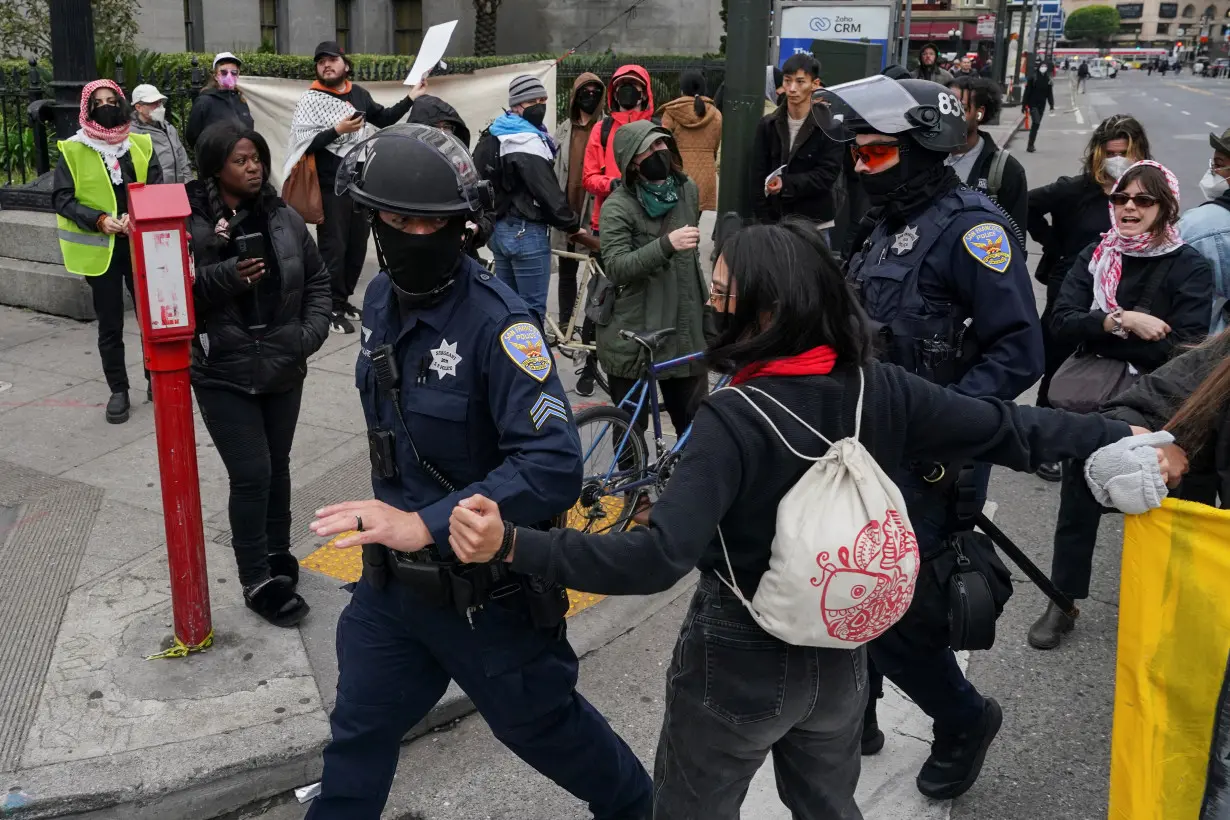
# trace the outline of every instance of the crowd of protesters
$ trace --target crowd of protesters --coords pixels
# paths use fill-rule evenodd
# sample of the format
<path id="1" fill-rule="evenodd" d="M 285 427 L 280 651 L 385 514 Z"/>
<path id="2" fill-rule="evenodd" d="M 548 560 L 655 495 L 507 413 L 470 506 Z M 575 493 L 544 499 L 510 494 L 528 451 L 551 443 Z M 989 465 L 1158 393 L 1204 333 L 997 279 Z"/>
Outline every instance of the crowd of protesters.
<path id="1" fill-rule="evenodd" d="M 1213 156 L 1200 186 L 1207 202 L 1183 212 L 1175 175 L 1152 158 L 1145 129 L 1130 115 L 1114 115 L 1095 127 L 1078 173 L 1030 189 L 1024 167 L 984 130 L 1004 106 L 1001 91 L 968 56 L 946 64 L 928 43 L 914 72 L 892 65 L 874 82 L 896 94 L 943 101 L 948 141 L 878 132 L 866 122 L 850 150 L 827 111 L 821 63 L 806 53 L 766 70 L 765 107 L 747 165 L 756 225 L 720 237 L 711 284 L 699 257 L 701 213 L 716 210 L 723 113 L 699 71 L 682 74 L 679 98 L 658 105 L 648 70 L 635 64 L 577 78 L 555 131 L 545 126 L 552 95 L 538 76 L 513 78 L 504 109 L 477 136 L 452 106 L 421 83 L 388 108 L 351 80 L 352 65 L 337 42 L 315 49 L 316 80 L 295 107 L 284 174 L 309 180 L 303 198 L 289 202 L 270 185 L 271 157 L 239 86 L 241 59 L 222 52 L 184 130 L 195 170 L 154 86 L 140 85 L 129 102 L 115 82 L 97 80 L 82 91 L 78 134 L 61 143 L 53 196 L 66 269 L 88 278 L 98 316 L 98 344 L 108 388 L 107 422 L 123 423 L 131 413 L 123 331 L 123 289 L 134 289 L 128 244 L 127 185 L 187 182 L 197 323 L 191 373 L 197 404 L 229 477 L 232 542 L 245 604 L 272 625 L 294 627 L 311 609 L 297 591 L 299 564 L 290 553 L 290 457 L 309 358 L 332 332 L 351 334 L 365 313 L 353 304 L 377 213 L 376 251 L 383 271 L 409 253 L 438 289 L 401 300 L 403 320 L 452 286 L 458 249 L 475 258 L 485 245 L 500 287 L 543 323 L 556 251 L 595 256 L 613 305 L 578 331 L 597 353 L 581 363 L 577 393 L 590 396 L 600 366 L 617 405 L 644 372 L 641 337 L 659 332 L 661 360 L 705 350 L 706 356 L 659 375 L 663 404 L 677 432 L 698 425 L 678 474 L 652 509 L 644 495 L 633 532 L 605 537 L 517 530 L 478 492 L 455 509 L 449 543 L 468 562 L 509 561 L 513 571 L 545 573 L 586 591 L 615 594 L 664 590 L 695 566 L 703 573 L 691 614 L 721 612 L 730 627 L 834 680 L 824 710 L 772 715 L 777 741 L 694 704 L 711 699 L 705 677 L 684 673 L 682 658 L 707 656 L 706 631 L 681 635 L 661 742 L 681 756 L 677 768 L 656 773 L 655 816 L 696 816 L 696 783 L 704 783 L 705 816 L 736 817 L 747 780 L 769 752 L 800 765 L 779 774 L 780 792 L 798 816 L 860 817 L 853 799 L 859 757 L 884 745 L 863 683 L 879 679 L 860 648 L 838 681 L 836 654 L 782 643 L 766 633 L 718 583 L 721 556 L 758 580 L 773 546 L 773 512 L 798 475 L 804 438 L 752 435 L 758 409 L 729 396 L 703 403 L 711 367 L 742 381 L 794 375 L 773 401 L 839 438 L 843 414 L 870 381 L 873 457 L 889 469 L 917 460 L 982 459 L 1061 482 L 1052 574 L 1056 586 L 1076 600 L 1087 596 L 1101 509 L 1085 480 L 1084 458 L 1125 435 L 1171 426 L 1178 441 L 1159 456 L 1160 469 L 1185 498 L 1228 505 L 1227 339 L 1230 220 L 1230 131 L 1209 136 Z M 966 324 L 984 347 L 1013 335 L 1024 362 L 991 363 L 1041 382 L 1037 411 L 1014 407 L 1005 392 L 937 386 L 872 361 L 877 352 L 864 319 L 875 298 L 862 291 L 860 308 L 844 281 L 914 277 L 901 260 L 943 234 L 961 217 L 933 210 L 942 199 L 994 218 L 971 227 L 988 241 L 963 247 L 981 265 L 1006 277 L 1024 277 L 1025 232 L 1043 247 L 1034 275 L 1046 288 L 1045 310 L 987 340 L 992 317 L 972 299 Z M 465 218 L 361 208 L 335 179 L 353 171 L 356 147 L 403 120 L 424 127 L 447 156 L 471 155 L 491 199 L 464 188 Z M 918 787 L 932 797 L 953 797 L 972 786 L 1003 716 L 956 671 L 945 684 L 980 703 L 967 727 L 941 727 Z M 1024 89 L 1031 152 L 1046 108 L 1054 106 L 1049 67 L 1042 63 Z M 1055 648 L 1076 621 L 1052 603 L 1028 632 L 1035 649 Z M 580 298 L 576 256 L 559 259 L 557 316 L 565 327 Z M 747 677 L 745 697 L 762 697 L 769 687 L 746 653 L 728 651 L 729 673 Z M 796 676 L 776 683 L 800 705 L 812 683 Z M 1105 391 L 1101 405 L 1075 406 L 1094 387 Z M 263 249 L 249 256 L 238 238 Z"/>

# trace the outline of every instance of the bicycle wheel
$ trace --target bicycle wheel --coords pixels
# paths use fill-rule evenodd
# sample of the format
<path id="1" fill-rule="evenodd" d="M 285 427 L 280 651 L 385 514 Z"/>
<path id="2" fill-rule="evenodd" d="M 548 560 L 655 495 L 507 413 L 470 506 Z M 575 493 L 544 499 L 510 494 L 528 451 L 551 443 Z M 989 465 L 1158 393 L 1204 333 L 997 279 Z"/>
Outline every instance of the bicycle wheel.
<path id="1" fill-rule="evenodd" d="M 582 493 L 574 505 L 565 515 L 564 526 L 583 532 L 592 533 L 623 532 L 630 522 L 642 489 L 626 490 L 620 489 L 644 478 L 646 473 L 646 450 L 643 436 L 632 425 L 631 415 L 624 410 L 611 406 L 599 406 L 585 409 L 575 417 L 583 459 Z"/>

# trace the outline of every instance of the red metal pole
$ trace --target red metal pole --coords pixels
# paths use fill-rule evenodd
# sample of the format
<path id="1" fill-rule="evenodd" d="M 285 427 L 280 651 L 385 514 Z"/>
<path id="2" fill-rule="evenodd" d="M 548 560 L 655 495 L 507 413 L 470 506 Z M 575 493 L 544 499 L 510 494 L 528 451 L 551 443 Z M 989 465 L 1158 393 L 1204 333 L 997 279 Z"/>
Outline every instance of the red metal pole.
<path id="1" fill-rule="evenodd" d="M 167 544 L 175 636 L 189 648 L 199 647 L 212 632 L 211 618 L 189 374 L 187 366 L 177 369 L 151 372 L 156 433 Z M 175 346 L 188 346 L 182 342 L 175 342 Z"/>

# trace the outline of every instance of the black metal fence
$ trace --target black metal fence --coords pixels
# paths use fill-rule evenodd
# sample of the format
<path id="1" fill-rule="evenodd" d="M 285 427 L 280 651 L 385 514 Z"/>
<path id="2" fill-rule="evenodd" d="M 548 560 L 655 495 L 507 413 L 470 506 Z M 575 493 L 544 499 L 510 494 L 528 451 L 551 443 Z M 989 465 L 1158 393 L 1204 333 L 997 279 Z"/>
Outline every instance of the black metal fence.
<path id="1" fill-rule="evenodd" d="M 51 79 L 49 70 L 31 59 L 27 67 L 0 71 L 0 186 L 18 186 L 31 182 L 54 165 L 58 158 L 54 128 L 50 120 Z M 137 84 L 152 83 L 168 98 L 165 104 L 169 121 L 182 131 L 206 77 L 206 72 L 194 56 L 189 67 L 146 69 L 129 61 L 127 71 L 123 60 L 116 58 L 112 76 L 129 97 Z M 725 61 L 682 57 L 670 60 L 657 59 L 640 63 L 649 73 L 656 103 L 660 105 L 680 95 L 680 76 L 685 70 L 696 69 L 705 75 L 708 95 L 713 96 L 724 81 Z M 557 70 L 557 113 L 565 117 L 573 82 L 584 72 L 593 72 L 607 83 L 616 69 L 624 64 L 637 62 L 635 57 L 619 57 L 609 54 L 575 55 L 561 62 Z M 356 66 L 356 80 L 363 83 L 403 78 L 410 67 L 398 65 Z M 299 78 L 299 72 L 274 70 L 273 75 Z"/>

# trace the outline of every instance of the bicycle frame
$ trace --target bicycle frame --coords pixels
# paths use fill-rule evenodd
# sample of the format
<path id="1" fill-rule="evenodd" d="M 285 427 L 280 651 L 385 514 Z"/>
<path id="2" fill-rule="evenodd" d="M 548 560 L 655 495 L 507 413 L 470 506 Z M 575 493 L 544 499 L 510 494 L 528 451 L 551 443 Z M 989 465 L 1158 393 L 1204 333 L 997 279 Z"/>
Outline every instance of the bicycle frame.
<path id="1" fill-rule="evenodd" d="M 578 334 L 584 322 L 584 309 L 589 281 L 593 275 L 603 273 L 598 261 L 591 255 L 552 249 L 551 253 L 559 259 L 570 259 L 579 262 L 577 289 L 577 296 L 566 327 L 562 329 L 553 316 L 549 315 L 544 317 L 544 329 L 556 339 L 554 346 L 576 361 L 578 355 L 585 355 L 596 352 L 596 344 L 580 341 Z"/>

